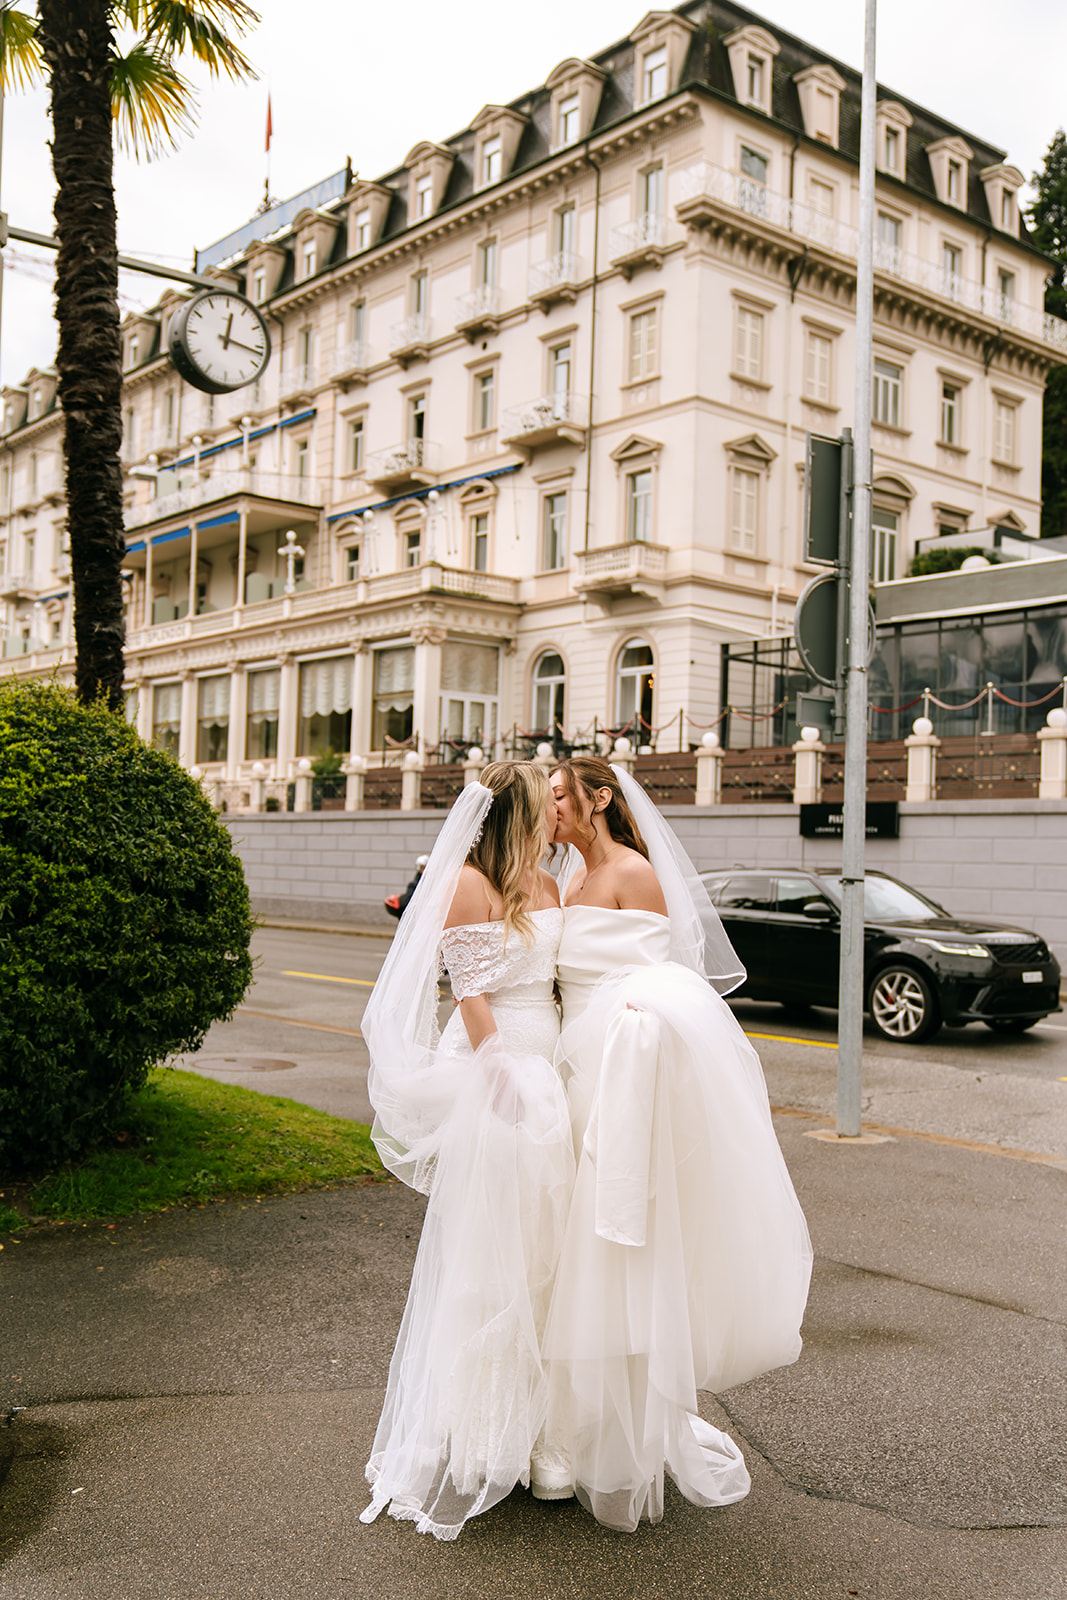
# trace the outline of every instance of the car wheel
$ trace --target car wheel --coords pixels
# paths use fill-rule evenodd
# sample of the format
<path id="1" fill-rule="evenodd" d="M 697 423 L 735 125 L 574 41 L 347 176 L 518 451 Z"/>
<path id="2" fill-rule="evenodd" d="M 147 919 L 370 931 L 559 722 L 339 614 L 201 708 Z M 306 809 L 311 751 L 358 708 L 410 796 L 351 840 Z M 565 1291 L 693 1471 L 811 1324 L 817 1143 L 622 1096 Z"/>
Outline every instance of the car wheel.
<path id="1" fill-rule="evenodd" d="M 985 1025 L 994 1032 L 1003 1034 L 1018 1035 L 1032 1027 L 1041 1019 L 1037 1018 L 996 1018 L 994 1019 L 985 1019 Z"/>
<path id="2" fill-rule="evenodd" d="M 867 1006 L 875 1030 L 885 1038 L 898 1043 L 917 1044 L 933 1036 L 942 1025 L 937 1000 L 927 979 L 914 968 L 901 965 L 885 967 L 877 973 L 868 990 Z"/>

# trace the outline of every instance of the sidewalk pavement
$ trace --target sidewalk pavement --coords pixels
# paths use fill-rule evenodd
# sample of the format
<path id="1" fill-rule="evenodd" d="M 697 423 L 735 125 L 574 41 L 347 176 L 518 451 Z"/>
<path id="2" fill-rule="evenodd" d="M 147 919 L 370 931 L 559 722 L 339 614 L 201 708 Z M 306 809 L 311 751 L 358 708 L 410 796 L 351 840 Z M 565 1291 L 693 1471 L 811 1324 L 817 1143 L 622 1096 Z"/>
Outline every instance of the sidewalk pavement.
<path id="1" fill-rule="evenodd" d="M 1067 1592 L 1067 1416 L 1063 1204 L 1067 1174 L 1056 1166 L 914 1137 L 844 1147 L 807 1137 L 823 1120 L 802 1114 L 779 1116 L 777 1129 L 811 1226 L 817 1261 L 800 1362 L 702 1406 L 741 1443 L 754 1478 L 750 1498 L 727 1510 L 699 1511 L 669 1489 L 664 1523 L 627 1537 L 600 1528 L 573 1503 L 543 1505 L 521 1491 L 443 1546 L 384 1516 L 367 1528 L 357 1518 L 368 1497 L 362 1479 L 416 1246 L 423 1202 L 395 1183 L 169 1213 L 144 1220 L 27 1234 L 4 1250 L 0 1398 L 24 1407 L 0 1433 L 0 1600 L 499 1600 L 677 1600 L 718 1595 L 740 1600 L 927 1600 L 1061 1600 Z"/>

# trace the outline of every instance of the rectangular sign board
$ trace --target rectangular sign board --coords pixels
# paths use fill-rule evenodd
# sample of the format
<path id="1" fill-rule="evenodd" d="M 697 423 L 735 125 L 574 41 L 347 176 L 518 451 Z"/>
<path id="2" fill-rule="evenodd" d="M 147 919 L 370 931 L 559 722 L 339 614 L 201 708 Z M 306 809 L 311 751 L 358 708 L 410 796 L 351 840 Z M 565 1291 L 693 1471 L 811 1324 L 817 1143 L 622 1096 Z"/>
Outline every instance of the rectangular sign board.
<path id="1" fill-rule="evenodd" d="M 841 838 L 843 834 L 843 805 L 839 803 L 808 803 L 800 805 L 800 835 L 807 838 Z M 866 838 L 899 838 L 899 813 L 897 801 L 867 802 L 866 809 Z"/>
<path id="2" fill-rule="evenodd" d="M 809 563 L 832 566 L 837 564 L 840 558 L 842 441 L 810 433 L 806 434 L 804 516 L 804 560 Z"/>

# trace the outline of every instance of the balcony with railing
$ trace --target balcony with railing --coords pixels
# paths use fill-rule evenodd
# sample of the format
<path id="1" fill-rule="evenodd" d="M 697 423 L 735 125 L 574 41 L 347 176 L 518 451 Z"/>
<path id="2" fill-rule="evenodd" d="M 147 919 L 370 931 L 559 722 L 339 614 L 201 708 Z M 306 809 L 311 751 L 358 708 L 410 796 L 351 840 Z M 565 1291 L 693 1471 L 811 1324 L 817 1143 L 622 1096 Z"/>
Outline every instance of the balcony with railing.
<path id="1" fill-rule="evenodd" d="M 667 546 L 637 541 L 590 550 L 577 554 L 577 571 L 572 584 L 575 592 L 582 595 L 607 597 L 629 594 L 638 594 L 656 600 L 662 600 L 668 555 Z"/>
<path id="2" fill-rule="evenodd" d="M 565 441 L 584 447 L 588 431 L 589 405 L 588 397 L 561 390 L 528 401 L 504 411 L 501 428 L 501 443 L 529 456 L 536 448 Z"/>
<path id="3" fill-rule="evenodd" d="M 576 300 L 584 272 L 582 259 L 572 252 L 559 252 L 543 261 L 530 266 L 528 278 L 528 298 L 544 310 L 554 303 L 562 301 L 572 302 Z"/>
<path id="4" fill-rule="evenodd" d="M 33 597 L 38 590 L 32 574 L 17 572 L 0 572 L 0 600 L 15 602 Z"/>
<path id="5" fill-rule="evenodd" d="M 279 383 L 280 400 L 289 405 L 308 403 L 314 394 L 318 376 L 315 364 L 308 362 L 297 362 L 286 366 L 281 373 Z"/>
<path id="6" fill-rule="evenodd" d="M 441 453 L 440 446 L 435 442 L 420 438 L 413 438 L 372 454 L 368 458 L 365 476 L 367 480 L 382 492 L 393 491 L 403 488 L 431 485 L 435 483 L 439 474 Z"/>
<path id="7" fill-rule="evenodd" d="M 668 240 L 668 222 L 666 217 L 657 213 L 645 213 L 614 229 L 609 236 L 609 258 L 613 266 L 619 268 L 627 280 L 640 268 L 648 266 L 660 268 Z"/>
<path id="8" fill-rule="evenodd" d="M 327 361 L 327 365 L 330 376 L 344 387 L 356 383 L 364 382 L 372 361 L 370 349 L 363 340 L 351 340 L 332 352 Z"/>
<path id="9" fill-rule="evenodd" d="M 456 330 L 472 341 L 484 333 L 496 333 L 502 313 L 502 294 L 498 285 L 484 284 L 456 298 Z"/>
<path id="10" fill-rule="evenodd" d="M 199 477 L 177 489 L 127 508 L 124 519 L 127 530 L 144 526 L 210 503 L 240 494 L 247 494 L 315 509 L 322 505 L 324 497 L 318 480 L 304 476 L 238 469 L 229 471 L 218 471 Z"/>
<path id="11" fill-rule="evenodd" d="M 852 272 L 858 255 L 858 230 L 811 207 L 776 193 L 745 174 L 728 171 L 708 162 L 696 163 L 681 174 L 679 199 L 674 212 L 680 222 L 696 228 L 739 222 L 741 213 L 759 223 L 761 232 L 787 237 L 842 261 Z M 1050 316 L 1044 310 L 1023 306 L 1000 290 L 987 287 L 946 268 L 943 262 L 923 259 L 890 242 L 876 239 L 873 252 L 876 276 L 889 279 L 997 323 L 1009 325 L 1018 332 L 1062 351 L 1067 351 L 1067 320 Z"/>
<path id="12" fill-rule="evenodd" d="M 403 366 L 415 360 L 427 359 L 431 336 L 431 319 L 426 313 L 417 313 L 391 326 L 389 337 L 389 354 Z"/>

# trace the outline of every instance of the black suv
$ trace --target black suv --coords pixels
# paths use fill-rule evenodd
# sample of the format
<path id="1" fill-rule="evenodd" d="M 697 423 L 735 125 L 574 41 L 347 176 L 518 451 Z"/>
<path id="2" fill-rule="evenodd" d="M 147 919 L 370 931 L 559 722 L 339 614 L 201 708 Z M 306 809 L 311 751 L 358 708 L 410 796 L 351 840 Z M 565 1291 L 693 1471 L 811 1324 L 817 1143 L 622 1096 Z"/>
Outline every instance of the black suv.
<path id="1" fill-rule="evenodd" d="M 952 1027 L 979 1020 L 998 1032 L 1019 1033 L 1059 1009 L 1060 966 L 1040 936 L 1015 926 L 954 917 L 930 899 L 885 873 L 865 874 L 864 1002 L 876 1032 L 898 1043 L 917 1043 L 932 1036 L 944 1022 Z M 748 975 L 735 995 L 796 1006 L 838 1005 L 840 874 L 793 869 L 732 869 L 700 874 Z"/>

